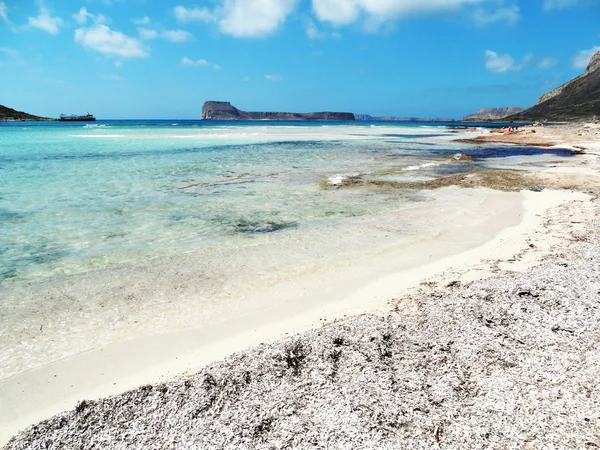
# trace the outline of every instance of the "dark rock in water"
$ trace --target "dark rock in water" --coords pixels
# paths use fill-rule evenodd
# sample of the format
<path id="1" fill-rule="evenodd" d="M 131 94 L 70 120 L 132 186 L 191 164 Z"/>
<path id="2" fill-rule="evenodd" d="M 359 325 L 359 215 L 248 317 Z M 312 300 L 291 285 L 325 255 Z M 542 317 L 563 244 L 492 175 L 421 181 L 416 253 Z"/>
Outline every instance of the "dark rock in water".
<path id="1" fill-rule="evenodd" d="M 462 120 L 465 121 L 491 121 L 500 120 L 508 116 L 516 114 L 522 112 L 524 108 L 508 107 L 502 108 L 483 108 L 478 111 L 474 114 L 469 115 L 465 115 Z"/>
<path id="2" fill-rule="evenodd" d="M 586 70 L 583 74 L 540 97 L 538 104 L 518 114 L 510 116 L 508 119 L 516 121 L 565 121 L 592 120 L 593 116 L 600 116 L 600 50 L 591 59 Z"/>
<path id="3" fill-rule="evenodd" d="M 320 112 L 304 113 L 282 112 L 248 112 L 240 110 L 235 107 L 228 102 L 214 101 L 208 101 L 203 104 L 201 119 L 206 120 L 327 120 L 354 121 L 355 117 L 353 113 L 341 112 Z"/>
<path id="4" fill-rule="evenodd" d="M 250 234 L 269 233 L 297 226 L 296 222 L 270 221 L 255 221 L 242 219 L 237 222 L 234 226 L 236 232 L 246 233 Z"/>

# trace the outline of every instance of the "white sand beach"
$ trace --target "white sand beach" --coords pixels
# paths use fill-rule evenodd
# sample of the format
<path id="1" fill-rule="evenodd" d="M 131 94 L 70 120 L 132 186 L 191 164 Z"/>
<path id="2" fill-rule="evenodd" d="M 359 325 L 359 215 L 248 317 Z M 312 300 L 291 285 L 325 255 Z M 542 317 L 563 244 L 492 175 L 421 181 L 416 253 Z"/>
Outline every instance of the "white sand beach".
<path id="1" fill-rule="evenodd" d="M 496 276 L 502 272 L 521 272 L 566 249 L 579 234 L 583 236 L 598 213 L 598 204 L 593 202 L 600 185 L 598 162 L 594 155 L 579 155 L 569 161 L 530 163 L 525 170 L 556 186 L 578 186 L 578 189 L 546 189 L 539 191 L 504 192 L 480 187 L 469 189 L 452 186 L 441 188 L 436 195 L 469 200 L 443 231 L 427 239 L 400 242 L 394 246 L 383 247 L 349 261 L 341 261 L 301 272 L 280 271 L 268 282 L 254 283 L 249 279 L 246 292 L 234 291 L 238 301 L 213 304 L 198 317 L 199 326 L 175 327 L 174 331 L 144 336 L 128 335 L 126 326 L 122 335 L 106 345 L 97 344 L 83 352 L 55 361 L 46 362 L 9 374 L 0 381 L 0 396 L 3 406 L 0 412 L 0 442 L 4 443 L 12 436 L 32 424 L 73 407 L 82 399 L 91 400 L 118 394 L 145 384 L 188 379 L 208 364 L 262 343 L 276 341 L 285 337 L 365 314 L 374 314 L 384 317 L 393 307 L 412 316 L 412 303 L 401 301 L 419 292 L 434 280 L 439 285 L 451 282 L 465 283 Z M 398 218 L 382 216 L 376 219 L 381 227 L 389 226 Z M 508 157 L 504 168 L 512 168 Z M 444 213 L 443 209 L 438 212 L 437 221 Z M 162 311 L 153 311 L 159 317 Z"/>

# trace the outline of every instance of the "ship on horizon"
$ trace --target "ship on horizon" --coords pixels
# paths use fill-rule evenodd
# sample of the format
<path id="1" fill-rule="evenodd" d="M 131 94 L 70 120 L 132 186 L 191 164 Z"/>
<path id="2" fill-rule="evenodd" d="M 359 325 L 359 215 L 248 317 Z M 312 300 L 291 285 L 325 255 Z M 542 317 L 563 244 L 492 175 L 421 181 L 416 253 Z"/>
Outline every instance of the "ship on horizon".
<path id="1" fill-rule="evenodd" d="M 84 113 L 86 114 L 80 115 L 73 115 L 75 114 L 69 115 L 61 114 L 58 120 L 59 121 L 95 121 L 96 119 L 93 115 L 88 112 Z"/>

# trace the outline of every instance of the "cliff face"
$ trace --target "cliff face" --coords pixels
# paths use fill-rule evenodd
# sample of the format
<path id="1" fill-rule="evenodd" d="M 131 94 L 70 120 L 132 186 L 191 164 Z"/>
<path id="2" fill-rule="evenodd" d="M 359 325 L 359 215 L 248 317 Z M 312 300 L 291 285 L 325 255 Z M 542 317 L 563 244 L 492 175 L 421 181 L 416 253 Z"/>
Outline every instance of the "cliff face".
<path id="1" fill-rule="evenodd" d="M 203 104 L 201 118 L 204 120 L 338 120 L 342 121 L 355 120 L 354 113 L 334 112 L 321 112 L 303 113 L 281 112 L 248 112 L 240 110 L 235 107 L 228 102 L 208 101 Z"/>
<path id="2" fill-rule="evenodd" d="M 540 97 L 538 104 L 516 115 L 510 116 L 510 120 L 541 121 L 566 121 L 589 120 L 595 115 L 600 115 L 600 50 L 591 59 L 586 70 L 583 74 Z"/>
<path id="3" fill-rule="evenodd" d="M 469 115 L 465 115 L 462 120 L 465 121 L 476 121 L 481 120 L 485 121 L 490 120 L 499 120 L 511 115 L 519 113 L 523 111 L 523 108 L 508 107 L 503 108 L 483 108 L 478 111 L 474 114 Z"/>
<path id="4" fill-rule="evenodd" d="M 29 120 L 33 121 L 46 120 L 55 120 L 53 119 L 47 118 L 31 115 L 21 111 L 17 111 L 11 108 L 5 107 L 7 106 L 0 105 L 0 121 L 20 121 Z"/>

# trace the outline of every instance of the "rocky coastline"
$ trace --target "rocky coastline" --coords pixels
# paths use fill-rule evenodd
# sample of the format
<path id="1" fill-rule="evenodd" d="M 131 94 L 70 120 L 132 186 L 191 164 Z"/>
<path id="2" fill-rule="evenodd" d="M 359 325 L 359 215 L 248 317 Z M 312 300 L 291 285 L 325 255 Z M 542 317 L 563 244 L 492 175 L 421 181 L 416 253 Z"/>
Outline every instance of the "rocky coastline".
<path id="1" fill-rule="evenodd" d="M 349 121 L 354 121 L 355 117 L 353 113 L 341 112 L 317 112 L 305 113 L 283 112 L 249 112 L 240 110 L 233 106 L 230 102 L 214 101 L 208 101 L 203 104 L 201 116 L 202 120 L 326 120 Z"/>
<path id="2" fill-rule="evenodd" d="M 12 122 L 13 121 L 52 121 L 56 119 L 32 115 L 24 112 L 15 110 L 2 105 L 0 105 L 0 121 Z"/>

